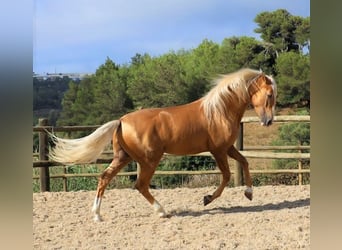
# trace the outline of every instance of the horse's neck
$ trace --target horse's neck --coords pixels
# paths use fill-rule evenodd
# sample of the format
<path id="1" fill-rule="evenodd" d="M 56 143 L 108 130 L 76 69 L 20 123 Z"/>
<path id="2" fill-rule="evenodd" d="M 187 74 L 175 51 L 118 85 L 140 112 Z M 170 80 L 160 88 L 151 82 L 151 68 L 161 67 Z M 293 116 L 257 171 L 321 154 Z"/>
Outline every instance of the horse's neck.
<path id="1" fill-rule="evenodd" d="M 235 119 L 230 119 L 236 122 L 239 125 L 244 114 L 249 104 L 249 102 L 247 103 L 244 102 L 244 103 L 237 106 L 238 105 L 231 105 L 227 104 L 231 107 L 229 109 L 230 113 L 229 116 L 234 118 Z"/>

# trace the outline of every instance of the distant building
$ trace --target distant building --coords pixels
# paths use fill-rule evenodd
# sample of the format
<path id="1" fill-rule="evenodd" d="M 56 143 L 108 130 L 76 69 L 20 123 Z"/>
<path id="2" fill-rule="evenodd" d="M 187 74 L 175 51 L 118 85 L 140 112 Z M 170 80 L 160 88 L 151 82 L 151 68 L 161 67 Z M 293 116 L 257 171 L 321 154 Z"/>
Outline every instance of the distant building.
<path id="1" fill-rule="evenodd" d="M 54 79 L 58 78 L 69 77 L 70 79 L 77 80 L 81 80 L 86 77 L 93 75 L 93 73 L 46 73 L 45 75 L 43 74 L 37 74 L 33 72 L 33 78 L 40 79 L 38 80 Z"/>

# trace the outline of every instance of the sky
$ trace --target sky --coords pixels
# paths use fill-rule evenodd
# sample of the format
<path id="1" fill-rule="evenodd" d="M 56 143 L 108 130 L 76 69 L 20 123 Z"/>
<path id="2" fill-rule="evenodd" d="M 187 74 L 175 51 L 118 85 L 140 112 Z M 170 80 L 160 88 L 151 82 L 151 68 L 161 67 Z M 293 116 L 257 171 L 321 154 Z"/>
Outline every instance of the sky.
<path id="1" fill-rule="evenodd" d="M 235 36 L 249 36 L 259 39 L 259 35 L 253 31 L 258 26 L 254 21 L 255 16 L 264 11 L 274 11 L 278 9 L 285 9 L 293 15 L 305 17 L 310 16 L 310 0 L 163 0 L 63 0 L 53 1 L 35 0 L 34 5 L 33 30 L 33 72 L 40 74 L 53 73 L 94 73 L 99 66 L 104 63 L 107 57 L 120 65 L 129 64 L 132 58 L 138 53 L 142 54 L 147 53 L 152 56 L 159 56 L 168 52 L 183 49 L 195 49 L 205 38 L 220 44 L 224 38 Z"/>

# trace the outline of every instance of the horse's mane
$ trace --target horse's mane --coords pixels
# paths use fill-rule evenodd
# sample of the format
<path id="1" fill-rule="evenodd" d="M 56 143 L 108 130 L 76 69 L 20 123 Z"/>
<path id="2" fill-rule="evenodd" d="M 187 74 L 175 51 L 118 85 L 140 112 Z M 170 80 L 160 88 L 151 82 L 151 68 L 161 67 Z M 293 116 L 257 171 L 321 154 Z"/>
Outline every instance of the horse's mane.
<path id="1" fill-rule="evenodd" d="M 250 97 L 249 96 L 248 89 L 249 85 L 263 72 L 247 68 L 245 68 L 238 71 L 229 74 L 223 75 L 213 81 L 214 87 L 203 97 L 202 106 L 204 110 L 204 114 L 209 121 L 214 118 L 217 117 L 229 119 L 226 115 L 230 113 L 228 109 L 231 103 L 248 102 Z"/>

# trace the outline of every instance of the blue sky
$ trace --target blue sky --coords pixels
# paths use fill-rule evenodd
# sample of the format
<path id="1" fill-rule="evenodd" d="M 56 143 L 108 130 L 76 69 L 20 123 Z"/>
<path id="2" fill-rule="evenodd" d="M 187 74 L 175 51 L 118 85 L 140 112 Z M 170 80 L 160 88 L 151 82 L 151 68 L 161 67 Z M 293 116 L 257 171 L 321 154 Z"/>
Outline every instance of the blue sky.
<path id="1" fill-rule="evenodd" d="M 131 58 L 137 53 L 147 53 L 153 56 L 157 56 L 173 50 L 196 48 L 205 38 L 221 44 L 224 38 L 234 36 L 247 36 L 260 37 L 253 31 L 257 26 L 253 20 L 258 13 L 265 11 L 272 11 L 282 8 L 288 10 L 291 14 L 305 17 L 310 16 L 310 0 L 163 0 L 71 0 L 46 1 L 36 0 L 34 13 L 33 72 L 42 74 L 55 72 L 60 73 L 69 73 L 73 72 L 86 73 L 93 73 L 108 57 L 118 64 L 130 63 Z"/>

